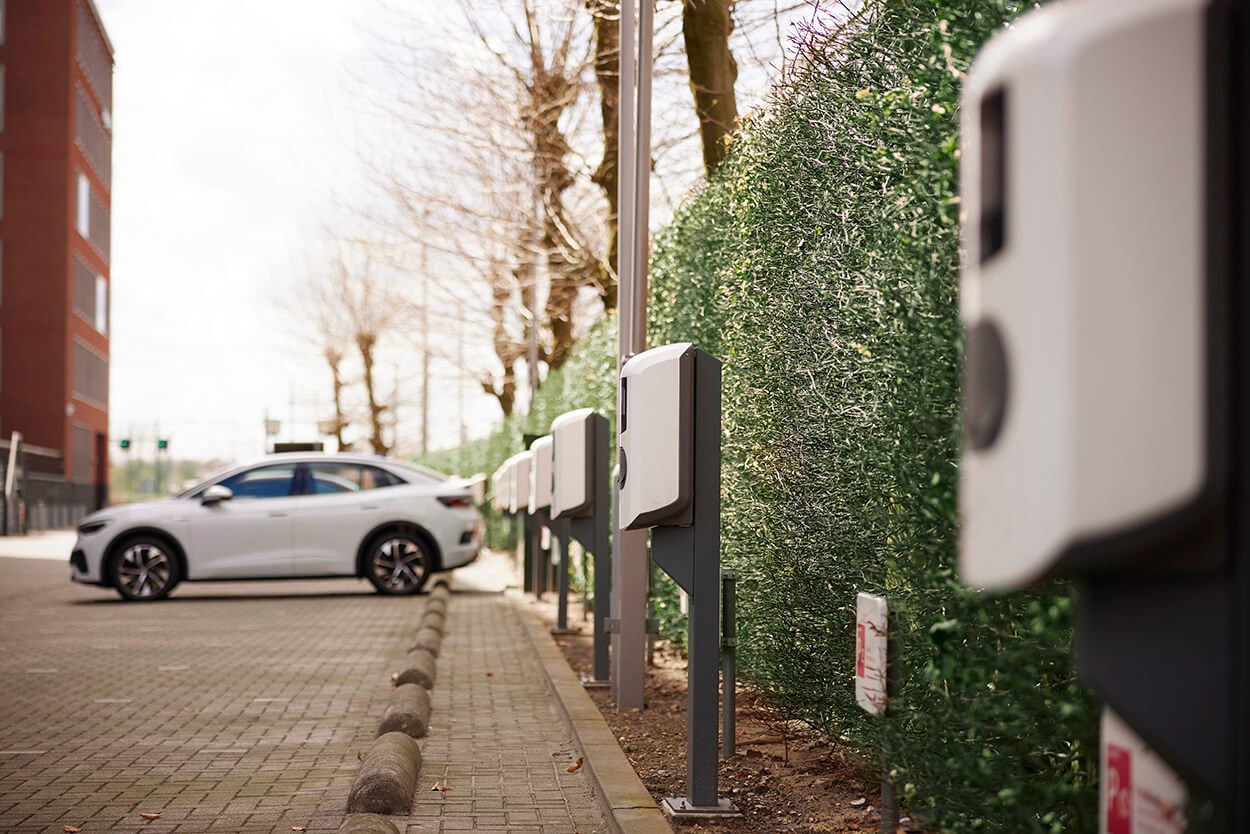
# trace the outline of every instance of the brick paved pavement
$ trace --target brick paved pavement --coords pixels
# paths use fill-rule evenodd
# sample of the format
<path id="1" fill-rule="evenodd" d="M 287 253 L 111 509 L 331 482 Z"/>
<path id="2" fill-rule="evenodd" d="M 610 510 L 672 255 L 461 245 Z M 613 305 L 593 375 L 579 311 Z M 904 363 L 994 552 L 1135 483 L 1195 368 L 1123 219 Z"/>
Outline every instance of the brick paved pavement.
<path id="1" fill-rule="evenodd" d="M 423 746 L 424 761 L 413 812 L 405 821 L 420 825 L 408 831 L 525 832 L 529 834 L 593 834 L 607 830 L 590 791 L 585 769 L 567 773 L 578 756 L 561 721 L 555 716 L 546 688 L 546 677 L 511 604 L 499 594 L 455 594 L 450 604 L 443 647 L 434 689 L 430 732 Z M 447 793 L 430 790 L 436 780 L 453 789 Z"/>
<path id="2" fill-rule="evenodd" d="M 170 601 L 154 604 L 122 604 L 114 593 L 69 585 L 65 563 L 0 558 L 0 832 L 60 832 L 66 823 L 91 831 L 198 832 L 288 832 L 301 825 L 311 832 L 337 830 L 352 780 L 390 696 L 386 675 L 395 668 L 413 634 L 423 601 L 381 598 L 356 581 L 183 585 Z M 605 829 L 582 774 L 564 772 L 574 755 L 563 727 L 553 715 L 540 671 L 505 599 L 495 595 L 456 595 L 451 605 L 424 765 L 412 815 L 393 819 L 409 832 L 476 830 L 588 834 Z M 428 791 L 437 778 L 454 788 L 446 794 Z M 156 821 L 143 821 L 138 812 L 163 813 Z"/>

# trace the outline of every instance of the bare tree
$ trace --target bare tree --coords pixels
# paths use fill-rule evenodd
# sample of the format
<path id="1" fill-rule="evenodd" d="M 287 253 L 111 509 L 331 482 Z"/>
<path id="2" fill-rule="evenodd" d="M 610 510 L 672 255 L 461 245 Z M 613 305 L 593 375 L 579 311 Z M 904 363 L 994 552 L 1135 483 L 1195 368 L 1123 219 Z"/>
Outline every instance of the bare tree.
<path id="1" fill-rule="evenodd" d="M 735 90 L 738 68 L 730 47 L 730 39 L 734 25 L 732 13 L 733 0 L 683 0 L 682 29 L 689 69 L 690 83 L 699 124 L 705 173 L 710 176 L 727 153 L 729 136 L 736 127 L 738 117 Z"/>
<path id="2" fill-rule="evenodd" d="M 605 311 L 616 309 L 618 299 L 618 280 L 617 276 L 619 213 L 618 207 L 619 153 L 620 0 L 585 0 L 594 24 L 594 70 L 599 91 L 603 144 L 602 160 L 590 179 L 603 190 L 609 208 L 606 217 L 607 251 L 598 284 Z"/>

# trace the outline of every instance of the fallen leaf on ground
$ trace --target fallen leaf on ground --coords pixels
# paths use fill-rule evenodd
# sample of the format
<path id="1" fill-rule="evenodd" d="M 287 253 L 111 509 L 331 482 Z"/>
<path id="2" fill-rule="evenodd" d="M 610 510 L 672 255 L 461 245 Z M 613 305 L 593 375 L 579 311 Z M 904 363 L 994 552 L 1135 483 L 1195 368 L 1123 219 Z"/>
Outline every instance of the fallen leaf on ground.
<path id="1" fill-rule="evenodd" d="M 486 672 L 485 675 L 487 677 L 493 677 L 493 672 Z"/>
<path id="2" fill-rule="evenodd" d="M 567 773 L 574 773 L 581 769 L 584 763 L 584 757 L 579 757 L 574 763 L 567 768 Z"/>
<path id="3" fill-rule="evenodd" d="M 302 832 L 306 831 L 306 827 L 302 826 L 292 826 L 291 831 Z"/>
<path id="4" fill-rule="evenodd" d="M 866 804 L 867 799 L 862 797 L 850 801 L 850 806 L 862 806 Z"/>
<path id="5" fill-rule="evenodd" d="M 163 812 L 150 813 L 148 812 L 139 812 L 141 817 L 147 820 L 155 820 L 160 818 L 163 816 Z"/>
<path id="6" fill-rule="evenodd" d="M 447 785 L 437 782 L 432 786 L 431 791 L 446 792 L 454 789 Z"/>
<path id="7" fill-rule="evenodd" d="M 82 829 L 68 824 L 64 824 L 63 827 L 63 831 L 66 834 L 77 834 L 82 831 Z"/>

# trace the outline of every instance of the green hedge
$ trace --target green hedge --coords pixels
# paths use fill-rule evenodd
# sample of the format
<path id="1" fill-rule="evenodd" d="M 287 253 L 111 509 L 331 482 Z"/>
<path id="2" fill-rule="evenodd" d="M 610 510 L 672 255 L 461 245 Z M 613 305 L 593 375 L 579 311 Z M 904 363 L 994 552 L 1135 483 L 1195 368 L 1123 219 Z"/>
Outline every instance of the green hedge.
<path id="1" fill-rule="evenodd" d="M 657 239 L 652 263 L 651 344 L 690 339 L 724 360 L 724 562 L 739 571 L 739 648 L 744 676 L 775 694 L 790 712 L 877 762 L 884 742 L 893 750 L 889 766 L 910 810 L 951 831 L 1054 832 L 1096 829 L 1097 704 L 1076 684 L 1072 652 L 1072 600 L 1068 589 L 993 597 L 962 590 L 955 575 L 960 333 L 956 297 L 958 256 L 957 123 L 959 85 L 972 57 L 991 32 L 1030 4 L 1000 0 L 921 2 L 875 2 L 856 22 L 804 54 L 805 70 L 777 94 L 766 114 L 746 122 L 718 176 L 691 198 Z M 547 380 L 531 417 L 462 452 L 488 473 L 520 444 L 521 423 L 541 428 L 566 409 L 595 404 L 611 412 L 614 329 L 607 321 L 564 372 Z M 901 650 L 901 691 L 886 721 L 871 719 L 854 704 L 852 681 L 854 595 L 861 589 L 890 597 Z M 666 635 L 681 636 L 670 583 L 659 582 L 656 602 Z"/>

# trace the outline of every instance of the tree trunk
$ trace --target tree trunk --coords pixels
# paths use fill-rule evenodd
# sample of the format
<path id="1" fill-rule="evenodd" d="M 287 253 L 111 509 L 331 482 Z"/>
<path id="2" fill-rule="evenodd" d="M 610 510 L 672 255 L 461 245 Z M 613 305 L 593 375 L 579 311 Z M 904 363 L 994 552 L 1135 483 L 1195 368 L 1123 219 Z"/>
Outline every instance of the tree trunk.
<path id="1" fill-rule="evenodd" d="M 611 312 L 617 307 L 619 264 L 618 260 L 619 100 L 620 44 L 619 33 L 619 0 L 586 0 L 594 21 L 594 52 L 595 72 L 600 94 L 600 107 L 604 140 L 603 157 L 591 180 L 603 189 L 608 203 L 607 230 L 608 250 L 605 264 L 601 265 L 601 275 L 597 285 L 605 311 Z"/>
<path id="2" fill-rule="evenodd" d="M 385 455 L 389 450 L 383 436 L 383 416 L 387 406 L 378 402 L 374 377 L 374 350 L 377 340 L 377 335 L 365 332 L 358 332 L 356 342 L 361 357 L 363 368 L 363 380 L 366 390 L 369 411 L 371 434 L 370 443 L 375 454 Z"/>
<path id="3" fill-rule="evenodd" d="M 325 352 L 325 357 L 330 368 L 332 376 L 334 414 L 334 434 L 339 452 L 350 450 L 351 445 L 345 441 L 343 433 L 349 424 L 343 409 L 343 391 L 346 386 L 342 377 L 341 366 L 343 359 L 342 351 L 335 347 L 326 347 Z"/>
<path id="4" fill-rule="evenodd" d="M 734 86 L 737 75 L 737 66 L 729 46 L 729 37 L 733 29 L 731 9 L 734 0 L 683 0 L 683 33 L 688 62 L 690 81 L 700 127 L 705 173 L 710 176 L 727 153 L 729 136 L 736 127 L 737 116 Z"/>

